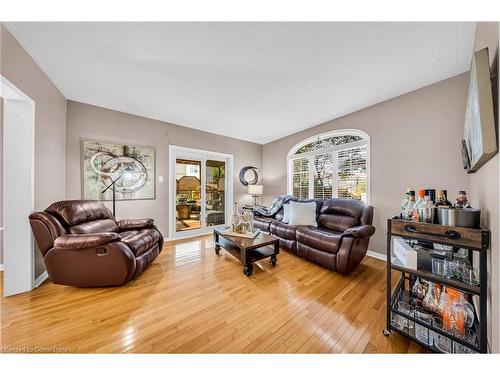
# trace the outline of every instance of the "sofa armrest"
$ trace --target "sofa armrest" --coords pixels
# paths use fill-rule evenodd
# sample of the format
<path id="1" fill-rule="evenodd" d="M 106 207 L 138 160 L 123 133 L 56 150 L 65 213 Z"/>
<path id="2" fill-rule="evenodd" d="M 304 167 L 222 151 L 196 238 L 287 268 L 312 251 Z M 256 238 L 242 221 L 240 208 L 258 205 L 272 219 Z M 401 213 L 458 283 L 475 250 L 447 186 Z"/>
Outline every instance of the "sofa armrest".
<path id="1" fill-rule="evenodd" d="M 372 236 L 375 232 L 375 228 L 371 225 L 360 225 L 362 226 L 358 226 L 346 229 L 343 233 L 344 237 L 345 236 L 356 238 L 367 239 Z"/>
<path id="2" fill-rule="evenodd" d="M 58 237 L 54 242 L 54 247 L 64 249 L 80 249 L 101 246 L 113 241 L 119 240 L 120 236 L 116 233 L 112 232 L 104 232 L 106 233 L 88 234 L 69 234 Z"/>
<path id="3" fill-rule="evenodd" d="M 124 219 L 120 220 L 117 222 L 119 229 L 123 231 L 123 230 L 144 229 L 150 228 L 154 225 L 154 220 L 149 218 L 146 218 L 142 219 Z"/>

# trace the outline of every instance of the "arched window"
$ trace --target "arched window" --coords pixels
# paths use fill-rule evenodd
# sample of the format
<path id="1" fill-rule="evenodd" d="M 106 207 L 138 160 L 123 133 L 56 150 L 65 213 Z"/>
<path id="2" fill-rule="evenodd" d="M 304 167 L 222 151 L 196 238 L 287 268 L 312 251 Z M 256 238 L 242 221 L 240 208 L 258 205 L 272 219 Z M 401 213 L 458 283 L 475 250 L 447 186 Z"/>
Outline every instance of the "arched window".
<path id="1" fill-rule="evenodd" d="M 298 198 L 304 199 L 313 198 L 322 199 L 337 198 L 348 198 L 361 200 L 369 204 L 369 136 L 364 132 L 352 129 L 353 130 L 339 130 L 321 134 L 305 140 L 295 145 L 288 153 L 288 193 Z"/>

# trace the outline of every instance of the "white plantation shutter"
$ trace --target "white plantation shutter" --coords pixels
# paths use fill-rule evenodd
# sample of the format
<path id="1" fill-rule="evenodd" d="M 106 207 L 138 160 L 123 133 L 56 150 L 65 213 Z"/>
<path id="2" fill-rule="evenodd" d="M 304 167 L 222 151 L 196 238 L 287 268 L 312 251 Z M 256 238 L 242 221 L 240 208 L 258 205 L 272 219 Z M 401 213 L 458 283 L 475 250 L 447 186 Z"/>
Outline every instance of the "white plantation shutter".
<path id="1" fill-rule="evenodd" d="M 313 175 L 313 198 L 320 199 L 328 199 L 332 198 L 333 190 L 333 153 L 327 153 L 314 156 Z"/>
<path id="2" fill-rule="evenodd" d="M 354 130 L 350 132 L 336 131 L 316 137 L 300 143 L 293 148 L 289 154 L 288 193 L 300 199 L 328 199 L 334 197 L 360 200 L 369 204 L 369 178 L 368 174 L 369 140 L 368 136 L 361 132 Z"/>
<path id="3" fill-rule="evenodd" d="M 367 184 L 367 146 L 338 151 L 338 170 L 337 174 L 338 180 L 338 192 L 337 196 L 340 198 L 348 198 L 361 200 L 366 202 Z"/>
<path id="4" fill-rule="evenodd" d="M 293 196 L 303 199 L 307 199 L 309 196 L 309 160 L 306 158 L 300 158 L 292 160 L 292 192 Z"/>

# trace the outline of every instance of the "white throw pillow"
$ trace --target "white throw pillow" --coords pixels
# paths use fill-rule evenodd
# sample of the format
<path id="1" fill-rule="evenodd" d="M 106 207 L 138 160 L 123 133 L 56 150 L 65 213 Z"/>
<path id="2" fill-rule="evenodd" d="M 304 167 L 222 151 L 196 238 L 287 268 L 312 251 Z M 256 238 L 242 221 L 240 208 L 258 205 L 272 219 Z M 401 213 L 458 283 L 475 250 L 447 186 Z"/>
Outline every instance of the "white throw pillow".
<path id="1" fill-rule="evenodd" d="M 298 202 L 290 201 L 290 216 L 289 225 L 297 225 L 312 226 L 317 227 L 318 225 L 316 219 L 316 202 Z"/>
<path id="2" fill-rule="evenodd" d="M 290 214 L 291 208 L 289 204 L 284 204 L 283 207 L 283 215 L 282 222 L 288 224 L 290 220 Z"/>

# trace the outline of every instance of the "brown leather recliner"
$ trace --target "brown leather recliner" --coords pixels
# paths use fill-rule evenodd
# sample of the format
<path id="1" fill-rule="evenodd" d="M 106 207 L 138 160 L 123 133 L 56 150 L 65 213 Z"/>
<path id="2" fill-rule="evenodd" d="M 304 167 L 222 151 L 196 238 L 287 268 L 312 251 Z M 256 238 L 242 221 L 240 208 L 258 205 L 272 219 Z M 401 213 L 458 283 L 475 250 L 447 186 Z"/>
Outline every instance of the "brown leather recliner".
<path id="1" fill-rule="evenodd" d="M 278 236 L 281 247 L 299 256 L 310 260 L 331 270 L 346 274 L 352 271 L 362 260 L 366 254 L 370 237 L 375 233 L 375 229 L 372 225 L 373 215 L 373 207 L 364 204 L 358 200 L 333 198 L 328 200 L 303 200 L 302 202 L 316 202 L 316 216 L 318 227 L 290 225 L 282 222 L 283 216 L 283 209 L 279 210 L 273 217 L 260 216 L 256 213 L 254 226 L 264 231 Z"/>
<path id="2" fill-rule="evenodd" d="M 48 273 L 53 283 L 81 287 L 93 287 L 122 285 L 138 276 L 161 252 L 164 238 L 151 219 L 127 219 L 116 221 L 114 217 L 102 202 L 91 200 L 71 200 L 53 203 L 45 211 L 32 213 L 29 217 L 31 227 L 39 250 L 43 256 Z"/>

